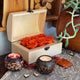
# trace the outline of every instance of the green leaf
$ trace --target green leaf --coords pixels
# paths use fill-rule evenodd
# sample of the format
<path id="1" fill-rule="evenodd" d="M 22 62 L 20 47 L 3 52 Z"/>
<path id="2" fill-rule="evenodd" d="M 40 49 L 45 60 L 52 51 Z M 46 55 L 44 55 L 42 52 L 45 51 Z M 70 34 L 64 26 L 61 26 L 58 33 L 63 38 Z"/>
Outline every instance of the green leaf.
<path id="1" fill-rule="evenodd" d="M 66 24 L 66 29 L 71 23 L 71 21 Z"/>
<path id="2" fill-rule="evenodd" d="M 66 39 L 65 48 L 68 47 L 69 41 L 70 40 Z"/>
<path id="3" fill-rule="evenodd" d="M 79 28 L 76 28 L 75 31 L 76 34 L 79 30 Z"/>
<path id="4" fill-rule="evenodd" d="M 60 35 L 56 36 L 56 38 L 61 38 L 58 36 Z"/>
<path id="5" fill-rule="evenodd" d="M 62 31 L 61 33 L 61 37 L 63 35 Z"/>
<path id="6" fill-rule="evenodd" d="M 59 34 L 59 39 L 61 36 L 61 34 Z"/>
<path id="7" fill-rule="evenodd" d="M 76 3 L 72 1 L 69 1 L 74 5 L 76 5 Z"/>
<path id="8" fill-rule="evenodd" d="M 68 11 L 66 11 L 67 13 L 72 14 L 72 12 Z"/>
<path id="9" fill-rule="evenodd" d="M 72 4 L 68 4 L 64 9 L 64 10 L 70 7 L 71 5 Z"/>
<path id="10" fill-rule="evenodd" d="M 77 9 L 80 9 L 80 7 L 77 7 Z"/>
<path id="11" fill-rule="evenodd" d="M 69 2 L 71 0 L 65 0 L 65 3 Z"/>
<path id="12" fill-rule="evenodd" d="M 65 36 L 67 32 L 66 33 L 66 28 L 64 31 L 64 36 Z"/>
<path id="13" fill-rule="evenodd" d="M 71 36 L 67 33 L 65 34 L 69 37 Z"/>
<path id="14" fill-rule="evenodd" d="M 78 0 L 74 0 L 77 2 L 78 2 Z"/>
<path id="15" fill-rule="evenodd" d="M 73 27 L 75 27 L 80 26 L 80 24 L 78 24 Z"/>
<path id="16" fill-rule="evenodd" d="M 56 38 L 59 38 L 57 35 Z"/>
<path id="17" fill-rule="evenodd" d="M 63 33 L 61 32 L 62 33 L 58 36 L 61 37 L 62 37 Z"/>
<path id="18" fill-rule="evenodd" d="M 80 15 L 79 14 L 76 14 L 72 17 L 76 17 Z"/>
<path id="19" fill-rule="evenodd" d="M 61 42 L 63 40 L 62 36 L 58 42 Z"/>
<path id="20" fill-rule="evenodd" d="M 80 11 L 78 10 L 75 12 L 80 13 Z"/>

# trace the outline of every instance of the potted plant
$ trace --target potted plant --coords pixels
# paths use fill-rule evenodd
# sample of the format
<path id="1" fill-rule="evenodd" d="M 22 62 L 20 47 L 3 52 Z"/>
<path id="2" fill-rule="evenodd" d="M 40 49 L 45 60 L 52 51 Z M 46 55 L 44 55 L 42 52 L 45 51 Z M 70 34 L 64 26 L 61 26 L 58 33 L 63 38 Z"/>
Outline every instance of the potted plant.
<path id="1" fill-rule="evenodd" d="M 57 26 L 57 36 L 58 34 L 57 38 L 59 38 L 59 41 L 63 41 L 63 43 L 65 46 L 66 47 L 69 49 L 70 49 L 74 51 L 80 52 L 80 28 L 79 30 L 80 26 L 80 0 L 66 0 L 65 3 L 65 7 L 63 11 L 61 13 L 58 19 Z"/>

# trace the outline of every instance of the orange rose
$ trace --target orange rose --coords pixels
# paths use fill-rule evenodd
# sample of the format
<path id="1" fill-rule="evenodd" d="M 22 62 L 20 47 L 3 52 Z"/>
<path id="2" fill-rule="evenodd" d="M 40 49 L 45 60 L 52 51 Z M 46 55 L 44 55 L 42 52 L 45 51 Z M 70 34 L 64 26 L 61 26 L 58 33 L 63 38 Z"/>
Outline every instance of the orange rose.
<path id="1" fill-rule="evenodd" d="M 29 37 L 31 38 L 27 37 L 22 39 L 20 43 L 21 43 L 21 45 L 25 46 L 27 48 L 31 49 L 41 46 L 48 44 L 53 42 L 54 38 L 53 36 L 47 36 L 44 34 L 38 34 L 40 35 Z"/>

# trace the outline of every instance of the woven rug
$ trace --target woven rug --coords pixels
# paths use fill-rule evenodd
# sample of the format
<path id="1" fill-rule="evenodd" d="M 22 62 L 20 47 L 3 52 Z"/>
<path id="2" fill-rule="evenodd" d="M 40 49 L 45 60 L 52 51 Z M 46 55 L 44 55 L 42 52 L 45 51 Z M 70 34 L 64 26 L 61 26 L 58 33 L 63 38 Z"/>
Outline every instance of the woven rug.
<path id="1" fill-rule="evenodd" d="M 54 71 L 50 74 L 48 75 L 44 75 L 39 73 L 34 69 L 32 69 L 28 70 L 23 68 L 21 71 L 13 72 L 9 71 L 5 73 L 5 75 L 0 79 L 3 80 L 80 80 L 80 54 L 75 52 L 72 53 L 76 54 L 74 56 L 70 56 L 69 53 L 72 52 L 72 51 L 64 49 L 63 48 L 62 54 L 57 55 L 58 57 L 67 59 L 68 60 L 71 62 L 72 62 L 73 66 L 69 67 L 68 69 L 64 69 L 64 68 L 56 64 L 55 67 Z M 32 74 L 35 72 L 39 74 L 39 75 L 40 76 L 36 77 Z M 24 74 L 30 74 L 30 77 L 26 78 L 25 79 Z"/>

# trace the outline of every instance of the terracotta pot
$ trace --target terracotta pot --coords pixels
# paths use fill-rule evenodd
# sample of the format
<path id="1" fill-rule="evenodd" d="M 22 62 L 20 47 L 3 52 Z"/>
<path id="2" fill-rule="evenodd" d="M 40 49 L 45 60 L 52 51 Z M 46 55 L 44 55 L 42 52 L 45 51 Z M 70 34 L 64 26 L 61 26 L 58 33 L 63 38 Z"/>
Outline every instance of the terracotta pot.
<path id="1" fill-rule="evenodd" d="M 59 35 L 64 29 L 66 24 L 70 21 L 71 21 L 71 15 L 65 11 L 72 11 L 72 9 L 70 8 L 66 10 L 61 12 L 61 13 L 58 19 L 57 26 L 57 35 Z M 67 48 L 74 51 L 79 52 L 80 52 L 80 30 L 79 30 L 75 38 L 69 40 L 69 44 Z M 71 35 L 73 35 L 74 32 L 72 27 L 71 24 L 70 24 L 67 29 L 67 32 Z M 79 17 L 75 17 L 74 20 L 74 24 L 79 24 L 80 22 L 80 15 Z M 65 40 L 63 40 L 63 44 L 65 44 Z M 78 26 L 79 27 L 80 29 L 80 26 Z M 75 14 L 76 14 L 76 13 L 75 12 Z"/>

